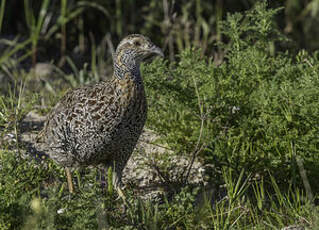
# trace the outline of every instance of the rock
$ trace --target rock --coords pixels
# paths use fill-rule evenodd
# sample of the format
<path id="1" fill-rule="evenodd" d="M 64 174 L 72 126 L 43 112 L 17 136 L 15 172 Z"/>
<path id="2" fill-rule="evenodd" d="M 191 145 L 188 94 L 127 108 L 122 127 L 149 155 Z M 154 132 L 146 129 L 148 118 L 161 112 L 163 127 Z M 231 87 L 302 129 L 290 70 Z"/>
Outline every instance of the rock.
<path id="1" fill-rule="evenodd" d="M 132 184 L 137 187 L 144 197 L 147 197 L 152 199 L 165 192 L 169 186 L 169 184 L 173 185 L 189 183 L 190 184 L 195 184 L 204 183 L 203 175 L 204 173 L 204 167 L 196 158 L 189 173 L 189 177 L 185 180 L 186 175 L 191 161 L 191 156 L 189 157 L 176 155 L 165 146 L 160 146 L 155 144 L 155 141 L 159 139 L 160 137 L 150 130 L 145 129 L 140 138 L 135 151 L 132 155 L 123 172 L 123 182 L 126 184 Z"/>
<path id="2" fill-rule="evenodd" d="M 280 229 L 282 230 L 305 230 L 305 227 L 297 225 L 289 225 L 291 226 L 287 226 L 283 228 Z"/>
<path id="3" fill-rule="evenodd" d="M 34 71 L 34 75 L 38 78 L 43 79 L 43 80 L 49 77 L 53 74 L 55 67 L 53 64 L 49 63 L 44 63 L 39 62 L 41 63 L 37 63 L 32 71 Z"/>

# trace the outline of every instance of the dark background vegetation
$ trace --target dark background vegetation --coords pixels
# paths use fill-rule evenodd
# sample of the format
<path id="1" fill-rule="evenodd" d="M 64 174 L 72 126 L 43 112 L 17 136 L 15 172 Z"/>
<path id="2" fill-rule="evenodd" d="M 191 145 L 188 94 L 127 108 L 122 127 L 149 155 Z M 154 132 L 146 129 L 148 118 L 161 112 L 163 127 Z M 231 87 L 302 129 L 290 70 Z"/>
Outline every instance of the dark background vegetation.
<path id="1" fill-rule="evenodd" d="M 157 44 L 162 44 L 164 50 L 170 59 L 175 59 L 173 55 L 190 46 L 200 47 L 204 53 L 210 56 L 216 55 L 216 43 L 225 39 L 221 33 L 222 29 L 221 20 L 225 19 L 227 14 L 237 12 L 243 12 L 251 7 L 258 1 L 248 0 L 220 0 L 212 1 L 208 0 L 144 1 L 132 1 L 126 0 L 105 1 L 101 0 L 89 1 L 69 1 L 49 1 L 44 20 L 44 25 L 40 33 L 40 42 L 46 43 L 38 52 L 42 61 L 56 60 L 63 55 L 78 51 L 80 56 L 89 51 L 92 43 L 98 44 L 106 36 L 111 39 L 115 46 L 125 35 L 132 33 L 141 33 L 147 35 Z M 319 34 L 318 19 L 319 11 L 318 2 L 314 0 L 287 0 L 283 1 L 269 1 L 269 8 L 283 7 L 275 17 L 276 27 L 291 39 L 291 43 L 285 45 L 291 50 L 305 49 L 309 51 L 313 51 L 319 48 Z M 5 11 L 1 33 L 3 37 L 14 37 L 18 35 L 25 38 L 29 36 L 31 24 L 26 19 L 26 6 L 32 10 L 35 18 L 39 18 L 39 14 L 43 1 L 6 1 Z M 47 34 L 54 25 L 61 26 L 53 33 Z M 69 21 L 65 22 L 60 15 L 64 9 L 63 17 Z M 61 44 L 65 40 L 65 48 L 61 49 Z M 65 3 L 65 9 L 62 8 Z"/>

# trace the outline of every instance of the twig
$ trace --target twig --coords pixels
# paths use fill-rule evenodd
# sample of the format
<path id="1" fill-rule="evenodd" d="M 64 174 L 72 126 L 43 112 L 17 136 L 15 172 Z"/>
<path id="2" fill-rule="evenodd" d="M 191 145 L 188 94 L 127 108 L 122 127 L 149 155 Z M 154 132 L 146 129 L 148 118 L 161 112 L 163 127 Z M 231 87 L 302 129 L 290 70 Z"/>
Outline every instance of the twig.
<path id="1" fill-rule="evenodd" d="M 198 154 L 206 145 L 205 143 L 202 144 L 200 148 L 199 147 L 202 137 L 204 126 L 204 122 L 206 119 L 206 113 L 204 116 L 203 111 L 203 107 L 198 90 L 198 88 L 195 79 L 193 78 L 195 88 L 197 97 L 198 99 L 198 103 L 200 114 L 201 124 L 200 131 L 195 148 L 192 154 L 192 159 L 190 163 L 187 168 L 187 172 L 185 177 L 184 178 L 184 183 L 187 181 L 192 167 L 194 163 L 195 159 Z M 184 175 L 185 171 L 181 174 Z"/>
<path id="2" fill-rule="evenodd" d="M 163 0 L 164 21 L 164 31 L 166 39 L 165 40 L 163 50 L 165 50 L 168 45 L 169 53 L 169 59 L 172 61 L 174 61 L 174 46 L 171 32 L 173 31 L 173 27 L 176 16 L 176 14 L 173 14 L 174 4 L 175 6 L 175 0 L 172 1 L 171 4 L 171 8 L 167 0 Z"/>
<path id="3" fill-rule="evenodd" d="M 155 163 L 147 163 L 147 165 L 155 169 L 156 171 L 159 175 L 164 181 L 164 182 L 169 183 L 170 181 L 169 177 L 165 175 L 164 174 Z"/>
<path id="4" fill-rule="evenodd" d="M 105 39 L 110 50 L 112 57 L 113 59 L 115 52 L 114 45 L 113 45 L 110 33 L 108 33 L 106 34 L 104 39 Z"/>
<path id="5" fill-rule="evenodd" d="M 199 152 L 201 152 L 203 149 L 204 147 L 205 149 L 206 145 L 207 144 L 203 143 L 200 148 L 196 151 L 193 152 L 192 160 L 191 161 L 188 167 L 187 173 L 184 179 L 184 183 L 186 183 L 186 181 L 187 181 L 192 167 L 194 163 L 195 159 Z"/>
<path id="6" fill-rule="evenodd" d="M 306 170 L 305 169 L 301 158 L 299 157 L 301 156 L 297 156 L 296 153 L 294 144 L 291 141 L 291 145 L 293 156 L 295 157 L 299 170 L 300 175 L 302 179 L 306 192 L 306 194 L 310 202 L 313 203 L 313 195 L 310 184 L 308 178 L 306 174 Z"/>
<path id="7" fill-rule="evenodd" d="M 174 150 L 165 146 L 153 143 L 149 141 L 143 140 L 140 141 L 140 142 L 152 145 L 165 149 L 170 151 L 174 151 Z"/>

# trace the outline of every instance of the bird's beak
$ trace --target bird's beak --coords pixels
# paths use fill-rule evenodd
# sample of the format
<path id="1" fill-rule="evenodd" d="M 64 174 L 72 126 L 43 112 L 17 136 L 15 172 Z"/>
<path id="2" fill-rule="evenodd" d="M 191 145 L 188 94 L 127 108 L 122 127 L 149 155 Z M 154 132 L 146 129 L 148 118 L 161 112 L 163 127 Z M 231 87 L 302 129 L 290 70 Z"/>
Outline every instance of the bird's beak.
<path id="1" fill-rule="evenodd" d="M 156 56 L 164 57 L 164 55 L 161 49 L 154 45 L 151 47 L 146 49 L 145 52 L 146 54 L 144 56 L 142 61 L 149 63 L 156 57 L 158 57 Z"/>
<path id="2" fill-rule="evenodd" d="M 159 47 L 155 46 L 153 46 L 150 51 L 151 51 L 152 55 L 153 56 L 157 56 L 164 57 L 164 55 L 162 51 Z"/>

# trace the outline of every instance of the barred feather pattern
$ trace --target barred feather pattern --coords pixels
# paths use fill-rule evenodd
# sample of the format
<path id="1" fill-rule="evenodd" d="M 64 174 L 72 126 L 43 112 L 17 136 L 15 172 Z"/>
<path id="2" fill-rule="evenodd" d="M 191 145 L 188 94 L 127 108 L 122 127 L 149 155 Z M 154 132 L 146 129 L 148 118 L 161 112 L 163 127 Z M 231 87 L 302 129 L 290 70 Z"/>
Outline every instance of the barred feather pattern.
<path id="1" fill-rule="evenodd" d="M 136 34 L 127 36 L 119 45 L 117 51 L 114 57 L 114 74 L 111 80 L 98 83 L 94 85 L 82 87 L 69 92 L 58 102 L 47 117 L 44 128 L 38 136 L 39 142 L 44 142 L 48 148 L 48 154 L 53 160 L 62 165 L 68 167 L 74 167 L 94 165 L 114 166 L 114 176 L 113 181 L 116 186 L 120 186 L 123 170 L 132 153 L 144 126 L 147 115 L 147 104 L 142 80 L 139 68 L 140 62 L 151 55 L 162 55 L 160 49 L 153 45 L 148 38 Z"/>

